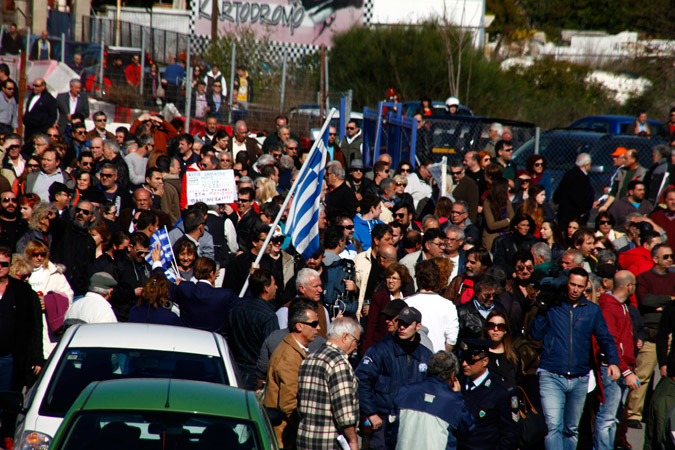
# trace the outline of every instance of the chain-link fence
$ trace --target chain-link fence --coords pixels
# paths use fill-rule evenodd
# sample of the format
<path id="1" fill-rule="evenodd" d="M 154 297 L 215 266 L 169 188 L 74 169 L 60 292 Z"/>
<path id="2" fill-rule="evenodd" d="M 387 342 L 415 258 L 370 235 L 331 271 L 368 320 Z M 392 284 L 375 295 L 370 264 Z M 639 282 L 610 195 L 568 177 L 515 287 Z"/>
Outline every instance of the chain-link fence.
<path id="1" fill-rule="evenodd" d="M 546 170 L 551 177 L 553 191 L 557 188 L 564 174 L 574 166 L 576 158 L 580 153 L 590 153 L 592 161 L 592 166 L 589 173 L 596 198 L 600 197 L 604 192 L 604 188 L 610 185 L 612 176 L 617 169 L 611 156 L 618 147 L 637 150 L 640 164 L 648 169 L 652 163 L 652 149 L 658 144 L 667 144 L 666 140 L 658 135 L 643 136 L 620 134 L 611 134 L 600 131 L 576 129 L 552 129 L 540 133 L 519 145 L 514 146 L 513 160 L 518 169 L 526 169 L 528 156 L 536 153 L 542 156 L 546 163 Z"/>

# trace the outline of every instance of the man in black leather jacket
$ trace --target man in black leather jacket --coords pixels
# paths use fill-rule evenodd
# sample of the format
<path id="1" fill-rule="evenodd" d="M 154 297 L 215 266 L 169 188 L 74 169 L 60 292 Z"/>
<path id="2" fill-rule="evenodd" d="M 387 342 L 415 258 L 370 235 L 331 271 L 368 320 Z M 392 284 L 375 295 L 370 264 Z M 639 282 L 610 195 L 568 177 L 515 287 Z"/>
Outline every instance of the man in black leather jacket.
<path id="1" fill-rule="evenodd" d="M 459 334 L 458 339 L 472 339 L 481 337 L 484 323 L 488 315 L 493 309 L 504 310 L 503 304 L 495 300 L 498 283 L 491 275 L 485 274 L 481 274 L 476 278 L 474 286 L 475 295 L 473 299 L 461 305 L 457 308 L 459 324 Z"/>

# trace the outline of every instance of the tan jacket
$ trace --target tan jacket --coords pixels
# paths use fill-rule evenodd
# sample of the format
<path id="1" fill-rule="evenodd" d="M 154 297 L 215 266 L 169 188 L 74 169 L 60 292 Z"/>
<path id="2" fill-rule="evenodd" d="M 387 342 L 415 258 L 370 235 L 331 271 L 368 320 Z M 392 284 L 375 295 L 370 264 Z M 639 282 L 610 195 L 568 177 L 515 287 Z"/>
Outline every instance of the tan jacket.
<path id="1" fill-rule="evenodd" d="M 355 269 L 355 283 L 359 291 L 357 316 L 359 318 L 365 297 L 365 293 L 372 264 L 371 261 L 372 249 L 368 249 L 367 251 L 359 253 L 354 259 Z"/>
<path id="2" fill-rule="evenodd" d="M 264 406 L 280 409 L 285 415 L 286 419 L 279 425 L 274 427 L 277 441 L 283 449 L 294 448 L 299 422 L 297 407 L 298 380 L 300 365 L 307 355 L 295 339 L 292 333 L 289 333 L 274 351 L 269 362 L 266 382 Z"/>

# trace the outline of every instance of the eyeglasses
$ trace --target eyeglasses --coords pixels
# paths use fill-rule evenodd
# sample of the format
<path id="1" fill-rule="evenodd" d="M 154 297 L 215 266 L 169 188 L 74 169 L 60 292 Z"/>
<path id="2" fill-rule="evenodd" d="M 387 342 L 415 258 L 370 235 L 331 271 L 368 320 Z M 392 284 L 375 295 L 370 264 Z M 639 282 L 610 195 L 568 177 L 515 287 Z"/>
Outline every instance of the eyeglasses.
<path id="1" fill-rule="evenodd" d="M 296 146 L 294 147 L 285 147 L 289 150 L 296 150 L 299 148 Z"/>
<path id="2" fill-rule="evenodd" d="M 87 133 L 84 131 L 78 131 L 73 134 L 81 135 L 85 135 Z"/>
<path id="3" fill-rule="evenodd" d="M 53 138 L 58 138 L 59 136 L 59 134 L 48 134 L 48 137 Z"/>
<path id="4" fill-rule="evenodd" d="M 496 294 L 494 293 L 481 293 L 482 298 L 487 299 L 492 299 L 496 297 Z"/>
<path id="5" fill-rule="evenodd" d="M 536 167 L 543 167 L 544 164 L 540 162 L 538 162 L 533 165 Z"/>
<path id="6" fill-rule="evenodd" d="M 506 331 L 506 325 L 505 323 L 501 323 L 487 322 L 486 325 L 486 329 L 490 331 Z"/>
<path id="7" fill-rule="evenodd" d="M 600 220 L 599 223 L 601 225 L 609 225 L 611 222 L 608 220 Z"/>
<path id="8" fill-rule="evenodd" d="M 105 122 L 108 120 L 106 119 L 96 119 L 95 122 Z"/>
<path id="9" fill-rule="evenodd" d="M 398 182 L 396 183 L 395 184 L 395 185 L 400 187 L 401 186 L 407 186 L 405 185 L 407 184 Z"/>
<path id="10" fill-rule="evenodd" d="M 354 340 L 357 345 L 360 341 L 359 339 L 355 338 L 352 334 L 348 333 L 347 333 L 353 340 L 354 338 Z"/>
<path id="11" fill-rule="evenodd" d="M 27 167 L 30 169 L 38 169 L 41 167 L 37 164 L 27 164 Z"/>
<path id="12" fill-rule="evenodd" d="M 406 217 L 406 213 L 395 213 L 393 216 L 396 218 L 404 218 Z"/>
<path id="13" fill-rule="evenodd" d="M 352 168 L 351 171 L 354 172 L 363 172 L 363 169 L 359 168 Z"/>
<path id="14" fill-rule="evenodd" d="M 349 230 L 353 230 L 354 229 L 354 225 L 343 225 L 342 228 Z"/>
<path id="15" fill-rule="evenodd" d="M 310 322 L 298 322 L 302 324 L 307 325 L 313 328 L 317 328 L 319 325 L 319 321 L 317 320 Z"/>
<path id="16" fill-rule="evenodd" d="M 408 173 L 412 170 L 409 168 L 403 168 L 399 169 L 401 173 Z"/>
<path id="17" fill-rule="evenodd" d="M 463 211 L 462 212 L 456 211 L 452 211 L 451 210 L 450 215 L 459 215 L 467 213 Z"/>
<path id="18" fill-rule="evenodd" d="M 282 236 L 274 238 L 272 238 L 271 241 L 274 245 L 281 245 L 283 242 L 285 238 Z"/>
<path id="19" fill-rule="evenodd" d="M 6 261 L 0 261 L 0 267 L 6 268 L 10 266 L 10 262 Z"/>
<path id="20" fill-rule="evenodd" d="M 76 215 L 77 214 L 81 214 L 85 216 L 88 216 L 93 212 L 91 211 L 77 207 L 75 210 Z"/>
<path id="21" fill-rule="evenodd" d="M 31 256 L 36 258 L 39 257 L 46 257 L 47 253 L 45 252 L 33 252 Z"/>
<path id="22" fill-rule="evenodd" d="M 17 203 L 17 199 L 14 197 L 4 197 L 3 199 L 2 197 L 2 202 L 9 203 Z"/>
<path id="23" fill-rule="evenodd" d="M 140 255 L 144 255 L 150 253 L 150 251 L 149 250 L 139 249 L 135 249 L 136 253 Z"/>
<path id="24" fill-rule="evenodd" d="M 44 84 L 33 84 L 33 87 L 42 87 L 46 84 L 42 83 Z"/>
<path id="25" fill-rule="evenodd" d="M 670 254 L 666 254 L 662 255 L 662 258 L 667 260 L 671 260 L 673 259 L 673 255 L 672 253 Z"/>
<path id="26" fill-rule="evenodd" d="M 346 127 L 347 130 L 356 130 L 356 127 Z"/>
<path id="27" fill-rule="evenodd" d="M 237 200 L 237 203 L 247 203 L 251 201 L 250 199 L 241 199 L 241 198 Z"/>
<path id="28" fill-rule="evenodd" d="M 107 178 L 112 177 L 115 175 L 112 173 L 101 173 L 98 175 L 102 178 Z"/>
<path id="29" fill-rule="evenodd" d="M 531 265 L 519 265 L 515 268 L 519 271 L 530 271 L 530 272 L 534 270 L 534 267 Z"/>
<path id="30" fill-rule="evenodd" d="M 20 147 L 22 146 L 14 144 L 16 145 L 13 145 L 9 146 L 5 149 L 9 151 L 10 150 L 22 148 Z"/>
<path id="31" fill-rule="evenodd" d="M 455 176 L 458 175 L 462 175 L 460 174 L 464 171 L 461 170 L 459 171 L 451 171 L 451 175 Z"/>
<path id="32" fill-rule="evenodd" d="M 81 162 L 81 165 L 84 166 L 93 166 L 93 162 Z M 101 175 L 103 175 L 102 173 Z"/>
<path id="33" fill-rule="evenodd" d="M 329 133 L 329 136 L 336 136 L 336 133 Z"/>
<path id="34" fill-rule="evenodd" d="M 4 88 L 5 90 L 9 91 L 13 91 L 16 89 L 12 87 L 13 88 L 6 88 L 8 87 Z"/>

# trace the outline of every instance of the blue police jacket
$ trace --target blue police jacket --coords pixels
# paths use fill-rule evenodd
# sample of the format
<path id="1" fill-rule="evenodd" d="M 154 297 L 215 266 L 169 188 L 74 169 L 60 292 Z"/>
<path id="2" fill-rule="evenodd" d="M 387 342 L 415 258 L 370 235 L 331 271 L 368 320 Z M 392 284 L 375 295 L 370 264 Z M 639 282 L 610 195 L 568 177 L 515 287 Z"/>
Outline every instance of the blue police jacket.
<path id="1" fill-rule="evenodd" d="M 429 360 L 433 353 L 420 343 L 411 355 L 407 355 L 403 349 L 399 346 L 391 335 L 387 335 L 384 339 L 370 347 L 354 372 L 359 379 L 358 391 L 360 408 L 362 415 L 369 416 L 377 413 L 384 417 L 389 413 L 395 397 L 401 386 L 411 383 L 425 380 Z"/>
<path id="2" fill-rule="evenodd" d="M 543 347 L 539 368 L 557 374 L 572 376 L 582 376 L 588 373 L 591 368 L 590 356 L 592 343 L 592 336 L 595 336 L 601 351 L 606 355 L 608 364 L 619 365 L 619 359 L 614 340 L 610 334 L 604 317 L 601 308 L 583 297 L 578 302 L 576 307 L 566 301 L 559 306 L 551 307 L 543 314 L 538 314 L 531 323 L 530 332 L 531 338 L 535 340 L 543 340 Z"/>

